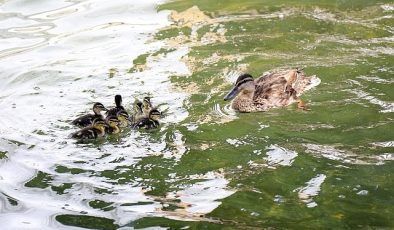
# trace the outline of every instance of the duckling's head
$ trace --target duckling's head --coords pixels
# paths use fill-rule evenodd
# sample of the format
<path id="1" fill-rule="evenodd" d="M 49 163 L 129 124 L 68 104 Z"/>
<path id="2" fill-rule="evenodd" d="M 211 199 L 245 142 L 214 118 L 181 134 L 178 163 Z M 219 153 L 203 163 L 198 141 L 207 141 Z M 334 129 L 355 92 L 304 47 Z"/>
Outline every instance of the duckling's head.
<path id="1" fill-rule="evenodd" d="M 116 107 L 120 107 L 122 103 L 122 99 L 121 95 L 116 95 L 115 97 L 115 101 Z"/>
<path id="2" fill-rule="evenodd" d="M 93 108 L 93 112 L 94 110 L 95 114 L 100 114 L 101 111 L 108 111 L 102 103 L 96 102 L 95 104 L 94 102 Z"/>
<path id="3" fill-rule="evenodd" d="M 150 110 L 152 107 L 151 100 L 150 102 L 150 97 L 144 97 L 143 102 L 143 108 L 146 110 Z"/>
<path id="4" fill-rule="evenodd" d="M 239 76 L 235 83 L 233 88 L 231 90 L 224 98 L 225 101 L 233 99 L 235 97 L 240 93 L 253 93 L 255 89 L 255 85 L 253 77 L 249 74 L 243 74 Z"/>
<path id="5" fill-rule="evenodd" d="M 136 108 L 138 112 L 142 112 L 143 108 L 143 103 L 139 101 L 136 103 Z"/>
<path id="6" fill-rule="evenodd" d="M 127 122 L 131 122 L 131 119 L 129 115 L 126 111 L 122 110 L 118 112 L 117 115 L 118 120 L 122 123 L 123 123 L 127 124 Z"/>
<path id="7" fill-rule="evenodd" d="M 149 118 L 153 120 L 157 121 L 162 117 L 162 113 L 156 109 L 151 109 L 153 110 L 150 110 L 149 114 Z"/>
<path id="8" fill-rule="evenodd" d="M 118 118 L 117 117 L 112 115 L 113 116 L 108 116 L 106 119 L 106 123 L 111 127 L 113 127 L 118 126 L 120 122 Z"/>
<path id="9" fill-rule="evenodd" d="M 93 120 L 93 127 L 103 130 L 107 127 L 108 127 L 108 126 L 105 120 L 104 120 L 100 118 L 97 118 Z"/>
<path id="10" fill-rule="evenodd" d="M 151 103 L 151 98 L 147 96 L 145 98 L 144 96 L 143 102 L 150 105 L 151 106 L 152 106 Z"/>

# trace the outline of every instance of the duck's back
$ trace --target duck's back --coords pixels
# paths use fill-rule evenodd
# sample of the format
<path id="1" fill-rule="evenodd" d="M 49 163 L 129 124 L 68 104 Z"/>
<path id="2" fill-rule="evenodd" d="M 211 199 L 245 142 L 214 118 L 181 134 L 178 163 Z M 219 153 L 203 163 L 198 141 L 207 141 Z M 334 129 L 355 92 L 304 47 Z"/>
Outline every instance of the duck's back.
<path id="1" fill-rule="evenodd" d="M 270 73 L 272 74 L 267 74 L 255 80 L 255 92 L 253 97 L 253 101 L 257 104 L 263 104 L 269 107 L 276 107 L 281 106 L 286 102 L 284 101 L 289 99 L 291 95 L 287 94 L 285 89 L 286 89 L 287 80 L 285 78 L 282 73 Z"/>
<path id="2" fill-rule="evenodd" d="M 82 140 L 91 139 L 95 139 L 97 138 L 99 134 L 99 130 L 98 130 L 93 127 L 87 127 L 83 129 L 76 132 L 71 135 L 72 138 L 74 138 Z"/>
<path id="3" fill-rule="evenodd" d="M 107 116 L 116 116 L 118 112 L 123 110 L 124 112 L 125 110 L 123 106 L 119 106 L 121 107 L 115 107 L 111 109 L 109 109 L 106 113 Z"/>
<path id="4" fill-rule="evenodd" d="M 102 118 L 102 116 L 100 115 L 91 114 L 87 114 L 77 118 L 73 121 L 72 120 L 72 124 L 81 127 L 86 127 L 93 124 L 93 121 L 98 118 Z"/>
<path id="5" fill-rule="evenodd" d="M 159 126 L 159 122 L 151 119 L 149 118 L 143 118 L 139 120 L 132 126 L 135 128 L 141 128 L 150 129 L 157 128 Z"/>
<path id="6" fill-rule="evenodd" d="M 253 101 L 257 104 L 263 104 L 269 107 L 276 107 L 285 106 L 290 104 L 296 100 L 302 93 L 319 84 L 320 83 L 320 79 L 314 76 L 310 77 L 306 76 L 303 71 L 283 71 L 279 72 L 266 74 L 255 80 L 255 92 L 253 97 Z"/>
<path id="7" fill-rule="evenodd" d="M 310 76 L 306 76 L 304 72 L 301 71 L 301 73 L 299 73 L 299 75 L 296 82 L 295 82 L 293 87 L 296 92 L 297 92 L 297 96 L 301 96 L 304 92 L 309 90 L 313 88 L 321 83 L 321 81 L 316 75 Z"/>

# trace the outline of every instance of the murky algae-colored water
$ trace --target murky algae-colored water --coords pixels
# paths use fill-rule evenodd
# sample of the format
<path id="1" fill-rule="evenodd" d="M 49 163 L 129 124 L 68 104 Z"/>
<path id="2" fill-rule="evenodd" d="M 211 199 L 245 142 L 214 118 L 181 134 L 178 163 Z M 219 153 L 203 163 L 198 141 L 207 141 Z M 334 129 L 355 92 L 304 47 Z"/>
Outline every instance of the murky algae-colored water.
<path id="1" fill-rule="evenodd" d="M 0 2 L 0 80 L 0 220 L 2 229 L 137 229 L 141 228 L 204 229 L 306 229 L 394 229 L 393 162 L 394 140 L 394 67 L 394 4 L 390 1 L 238 1 L 176 1 L 172 2 L 148 1 L 12 1 Z M 300 111 L 293 105 L 263 113 L 237 114 L 222 99 L 238 75 L 246 71 L 255 76 L 269 70 L 297 67 L 304 67 L 307 74 L 319 76 L 323 83 L 301 97 L 311 111 Z M 123 94 L 126 108 L 131 109 L 134 99 L 149 95 L 165 114 L 160 129 L 152 132 L 125 130 L 120 134 L 86 144 L 78 144 L 67 136 L 76 129 L 68 123 L 75 117 L 88 111 L 96 100 L 110 107 L 116 93 Z"/>

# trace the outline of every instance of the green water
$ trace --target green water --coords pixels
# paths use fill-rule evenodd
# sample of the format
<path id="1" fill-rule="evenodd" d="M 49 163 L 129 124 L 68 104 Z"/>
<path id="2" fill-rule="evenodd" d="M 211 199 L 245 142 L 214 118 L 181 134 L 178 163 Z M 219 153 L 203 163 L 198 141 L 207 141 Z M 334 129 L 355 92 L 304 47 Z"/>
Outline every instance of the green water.
<path id="1" fill-rule="evenodd" d="M 82 152 L 93 156 L 75 157 L 65 142 L 59 144 L 59 153 L 73 158 L 38 171 L 23 185 L 35 192 L 44 191 L 61 200 L 67 197 L 72 200 L 85 193 L 84 183 L 91 185 L 86 187 L 90 194 L 79 201 L 90 211 L 62 205 L 64 212 L 57 212 L 53 219 L 64 228 L 68 226 L 96 229 L 136 229 L 161 227 L 173 229 L 394 229 L 394 182 L 393 177 L 394 131 L 394 6 L 392 1 L 258 1 L 254 0 L 238 1 L 199 1 L 179 0 L 160 5 L 157 11 L 170 10 L 183 11 L 195 5 L 213 20 L 211 24 L 201 23 L 193 28 L 170 26 L 152 35 L 156 40 L 167 41 L 181 34 L 188 36 L 197 32 L 197 42 L 181 44 L 189 49 L 188 56 L 193 68 L 190 76 L 172 74 L 170 83 L 182 90 L 193 84 L 197 87 L 181 105 L 189 115 L 177 123 L 168 119 L 160 131 L 136 133 L 129 129 L 119 136 L 78 147 Z M 306 74 L 319 76 L 321 84 L 301 96 L 311 110 L 302 112 L 293 105 L 261 113 L 235 114 L 223 100 L 237 74 L 244 70 L 257 77 L 267 70 L 303 67 Z M 180 47 L 166 46 L 158 50 L 141 54 L 130 63 L 129 73 L 144 73 L 144 69 L 134 67 L 145 64 L 151 58 L 171 53 Z M 198 43 L 208 31 L 217 32 L 220 27 L 225 29 L 225 42 Z M 171 114 L 173 99 L 158 92 L 153 99 L 169 105 L 165 112 Z M 18 202 L 12 195 L 2 193 L 9 204 L 2 207 L 17 206 Z M 11 154 L 0 149 L 0 160 L 6 160 Z M 131 221 L 119 221 L 118 216 L 134 215 Z M 132 188 L 141 188 L 146 197 L 141 198 Z M 61 123 L 62 128 L 69 132 L 70 126 Z M 214 55 L 220 57 L 213 61 L 205 62 Z M 200 208 L 201 203 L 212 208 Z M 147 207 L 139 210 L 132 207 Z"/>
<path id="2" fill-rule="evenodd" d="M 394 136 L 393 111 L 393 68 L 394 64 L 393 49 L 393 11 L 385 11 L 380 7 L 384 2 L 359 1 L 273 1 L 176 1 L 160 6 L 160 8 L 182 11 L 194 5 L 215 19 L 229 17 L 221 22 L 227 30 L 225 34 L 227 42 L 192 47 L 190 54 L 196 61 L 196 71 L 188 78 L 172 78 L 175 83 L 187 85 L 194 81 L 201 90 L 191 96 L 189 109 L 190 115 L 185 122 L 195 122 L 202 116 L 212 113 L 215 104 L 223 105 L 224 89 L 211 93 L 223 83 L 223 69 L 231 69 L 243 64 L 248 64 L 247 71 L 256 76 L 265 71 L 278 68 L 304 67 L 307 74 L 318 76 L 323 81 L 319 86 L 302 97 L 311 106 L 311 111 L 303 112 L 292 106 L 257 114 L 238 114 L 239 119 L 224 124 L 206 123 L 193 132 L 182 130 L 185 135 L 186 144 L 190 149 L 177 165 L 172 167 L 168 172 L 175 171 L 179 176 L 191 173 L 205 173 L 223 168 L 232 188 L 237 189 L 234 194 L 222 200 L 222 204 L 206 216 L 220 223 L 190 223 L 159 218 L 145 218 L 138 221 L 135 227 L 161 226 L 174 227 L 190 226 L 195 229 L 208 228 L 233 228 L 326 229 L 393 228 L 393 161 L 379 161 L 379 155 L 392 153 L 394 149 L 392 142 Z M 277 145 L 299 153 L 292 165 L 272 168 L 265 166 L 261 155 L 256 154 L 256 149 L 265 152 L 270 145 Z M 318 174 L 326 175 L 320 191 L 313 199 L 318 204 L 310 209 L 297 195 L 296 190 Z M 213 65 L 206 65 L 202 62 L 215 53 L 219 56 L 230 55 L 240 55 L 244 58 L 239 61 L 219 61 Z M 259 16 L 288 11 L 292 13 L 282 18 L 278 17 L 263 19 Z M 256 15 L 243 20 L 235 15 L 248 15 L 250 10 L 257 11 Z M 212 25 L 204 25 L 196 31 L 199 35 L 207 32 Z M 240 140 L 243 144 L 236 146 L 227 143 L 228 139 Z M 173 185 L 160 185 L 159 193 L 168 191 Z M 203 151 L 197 148 L 202 143 L 212 144 L 210 148 Z M 340 152 L 345 156 L 330 159 L 321 154 L 334 155 Z M 308 144 L 319 146 L 315 152 L 308 151 Z M 392 143 L 387 147 L 378 147 L 372 143 Z M 368 195 L 361 195 L 360 190 L 368 190 Z M 283 202 L 274 201 L 279 194 Z M 261 165 L 251 167 L 250 161 Z M 168 38 L 178 33 L 167 33 Z M 384 103 L 379 105 L 372 97 Z M 260 129 L 261 123 L 268 127 Z"/>

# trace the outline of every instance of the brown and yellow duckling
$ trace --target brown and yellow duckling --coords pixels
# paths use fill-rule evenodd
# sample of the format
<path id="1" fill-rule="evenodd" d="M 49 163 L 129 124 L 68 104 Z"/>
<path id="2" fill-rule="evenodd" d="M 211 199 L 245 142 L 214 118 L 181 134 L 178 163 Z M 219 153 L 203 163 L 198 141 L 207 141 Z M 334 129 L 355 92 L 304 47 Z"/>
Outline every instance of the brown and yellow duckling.
<path id="1" fill-rule="evenodd" d="M 109 116 L 106 118 L 106 122 L 108 126 L 106 130 L 107 133 L 110 134 L 116 134 L 120 132 L 121 131 L 119 127 L 120 122 L 118 118 L 115 116 Z"/>
<path id="2" fill-rule="evenodd" d="M 134 120 L 138 120 L 143 117 L 144 117 L 143 107 L 143 103 L 137 99 L 134 104 L 133 111 L 133 115 L 132 115 L 134 119 Z"/>
<path id="3" fill-rule="evenodd" d="M 89 114 L 79 117 L 73 121 L 72 120 L 72 124 L 81 127 L 86 127 L 92 125 L 94 120 L 97 119 L 103 119 L 103 116 L 101 115 L 101 111 L 108 111 L 104 106 L 102 103 L 96 102 L 93 106 L 93 110 L 94 114 Z"/>
<path id="4" fill-rule="evenodd" d="M 240 112 L 253 112 L 266 111 L 272 108 L 286 106 L 294 102 L 298 101 L 298 97 L 306 91 L 320 83 L 320 79 L 315 76 L 307 77 L 302 70 L 296 69 L 294 70 L 284 71 L 267 74 L 255 79 L 249 74 L 243 74 L 239 76 L 233 88 L 224 98 L 225 101 L 233 99 L 232 104 L 232 108 Z"/>
<path id="5" fill-rule="evenodd" d="M 124 110 L 122 110 L 118 112 L 116 116 L 118 119 L 120 123 L 119 122 L 120 127 L 127 127 L 132 125 L 134 121 L 133 116 L 129 116 L 129 114 Z"/>
<path id="6" fill-rule="evenodd" d="M 149 97 L 144 97 L 143 102 L 143 108 L 142 106 L 143 113 L 145 117 L 148 117 L 150 112 L 153 108 L 151 101 L 151 98 Z"/>
<path id="7" fill-rule="evenodd" d="M 116 107 L 109 109 L 106 114 L 108 116 L 116 116 L 119 111 L 124 110 L 125 110 L 123 106 L 122 105 L 122 96 L 120 95 L 115 95 L 115 103 Z"/>
<path id="8" fill-rule="evenodd" d="M 87 140 L 99 138 L 104 136 L 106 132 L 105 131 L 108 127 L 107 123 L 102 119 L 100 118 L 98 118 L 94 120 L 92 125 L 84 128 L 78 131 L 71 134 L 71 137 L 76 139 L 83 140 Z"/>
<path id="9" fill-rule="evenodd" d="M 148 130 L 149 129 L 153 129 L 159 127 L 160 123 L 159 124 L 159 120 L 162 116 L 162 113 L 156 109 L 151 109 L 149 113 L 148 117 L 145 117 L 141 118 L 134 123 L 133 128 L 139 128 L 137 129 L 143 128 Z"/>

